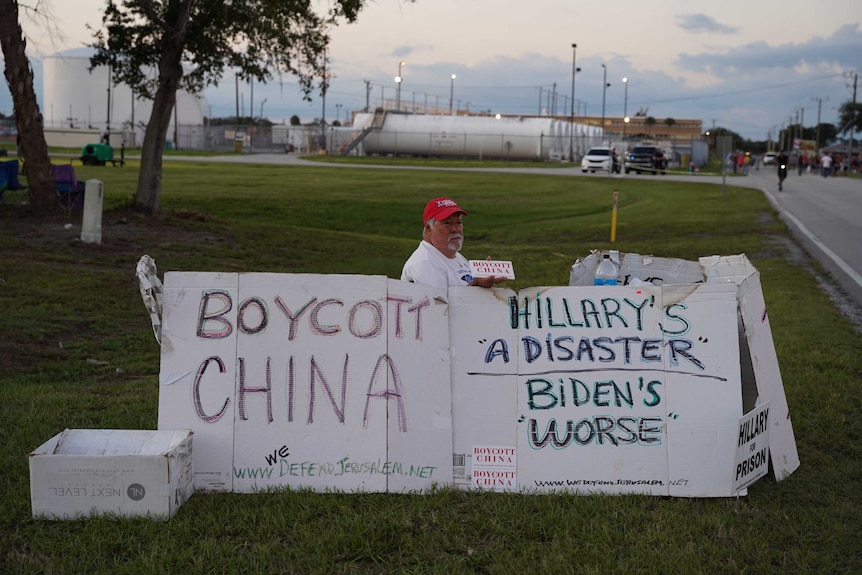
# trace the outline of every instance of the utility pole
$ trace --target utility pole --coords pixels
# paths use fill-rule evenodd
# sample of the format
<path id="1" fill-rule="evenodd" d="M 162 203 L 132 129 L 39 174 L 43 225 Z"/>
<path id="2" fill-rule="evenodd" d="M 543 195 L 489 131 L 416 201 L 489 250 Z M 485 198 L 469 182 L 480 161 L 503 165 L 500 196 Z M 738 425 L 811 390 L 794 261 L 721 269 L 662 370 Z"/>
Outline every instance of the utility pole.
<path id="1" fill-rule="evenodd" d="M 240 114 L 239 109 L 239 75 L 235 73 L 235 98 L 236 110 L 234 126 L 234 150 L 239 152 L 238 147 L 239 147 L 237 135 L 239 130 L 239 118 Z"/>
<path id="2" fill-rule="evenodd" d="M 820 134 L 821 112 L 823 97 L 817 97 L 815 98 L 811 98 L 812 101 L 816 101 L 818 103 L 817 112 L 817 124 L 815 132 L 815 153 L 819 155 L 820 151 Z M 828 100 L 828 97 L 825 99 Z"/>
<path id="3" fill-rule="evenodd" d="M 108 76 L 107 99 L 107 106 L 106 129 L 106 134 L 110 137 L 111 110 L 111 95 L 112 73 L 112 69 L 109 65 L 108 70 Z M 72 115 L 70 111 L 70 117 Z M 109 141 L 105 143 L 109 143 Z"/>
<path id="4" fill-rule="evenodd" d="M 363 81 L 366 85 L 366 99 L 365 112 L 369 112 L 370 95 L 371 87 L 371 82 L 367 80 L 363 80 Z"/>
<path id="5" fill-rule="evenodd" d="M 322 109 L 321 128 L 321 149 L 325 152 L 327 151 L 326 136 L 325 129 L 326 131 L 326 122 L 325 118 L 326 110 L 326 93 L 328 85 L 327 81 L 326 62 L 327 64 L 326 47 L 324 44 L 323 50 L 323 54 L 322 71 L 323 69 L 321 88 Z"/>
<path id="6" fill-rule="evenodd" d="M 801 125 L 799 123 L 799 108 L 796 108 L 796 125 L 793 129 L 793 133 L 797 135 L 796 136 L 798 139 L 800 133 L 800 129 Z"/>
<path id="7" fill-rule="evenodd" d="M 799 109 L 799 113 L 800 117 L 798 129 L 799 133 L 798 137 L 801 139 L 804 139 L 804 107 L 800 106 Z"/>
<path id="8" fill-rule="evenodd" d="M 603 81 L 602 104 L 602 118 L 601 122 L 602 136 L 602 145 L 604 145 L 605 127 L 605 113 L 606 93 L 606 89 L 609 85 L 607 82 L 607 69 L 605 64 L 600 64 L 603 69 Z"/>
<path id="9" fill-rule="evenodd" d="M 552 109 L 552 116 L 556 116 L 557 104 L 556 106 L 557 98 L 557 92 L 556 87 L 557 83 L 555 81 L 553 84 L 553 97 L 551 109 Z"/>
<path id="10" fill-rule="evenodd" d="M 852 165 L 853 143 L 855 122 L 857 121 L 856 105 L 857 87 L 858 73 L 854 73 L 853 88 L 853 95 L 851 111 L 852 114 L 850 126 L 850 134 L 848 154 L 848 174 L 849 172 L 849 166 Z"/>
<path id="11" fill-rule="evenodd" d="M 569 117 L 570 144 L 569 151 L 570 153 L 569 160 L 574 163 L 574 147 L 573 143 L 574 129 L 574 117 L 575 95 L 575 77 L 578 70 L 576 66 L 576 50 L 577 44 L 573 42 L 571 45 L 573 53 L 572 62 L 572 71 L 571 94 Z"/>

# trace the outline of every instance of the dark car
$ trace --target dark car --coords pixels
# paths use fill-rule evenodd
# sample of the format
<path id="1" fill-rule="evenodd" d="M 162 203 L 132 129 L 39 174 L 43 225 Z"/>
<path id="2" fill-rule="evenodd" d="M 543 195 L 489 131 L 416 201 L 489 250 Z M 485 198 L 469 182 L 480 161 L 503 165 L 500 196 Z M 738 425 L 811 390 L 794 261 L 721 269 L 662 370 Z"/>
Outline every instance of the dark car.
<path id="1" fill-rule="evenodd" d="M 625 157 L 624 166 L 625 174 L 633 171 L 638 174 L 645 172 L 655 173 L 659 171 L 665 173 L 667 166 L 667 161 L 660 147 L 649 145 L 636 146 L 626 153 Z"/>

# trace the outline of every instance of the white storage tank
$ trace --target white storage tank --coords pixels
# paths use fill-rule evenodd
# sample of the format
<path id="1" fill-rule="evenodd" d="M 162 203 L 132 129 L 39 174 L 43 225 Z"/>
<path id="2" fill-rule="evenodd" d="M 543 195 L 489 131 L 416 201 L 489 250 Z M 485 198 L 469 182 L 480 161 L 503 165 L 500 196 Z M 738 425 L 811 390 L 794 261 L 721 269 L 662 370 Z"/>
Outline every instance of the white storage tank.
<path id="1" fill-rule="evenodd" d="M 386 113 L 384 121 L 366 135 L 359 148 L 365 154 L 387 154 L 522 160 L 557 160 L 569 158 L 572 146 L 578 156 L 578 148 L 590 145 L 601 138 L 601 130 L 596 127 L 551 118 L 519 117 L 428 115 Z M 353 132 L 357 138 L 364 129 L 371 126 L 375 115 L 368 113 L 357 113 L 354 119 Z"/>
<path id="2" fill-rule="evenodd" d="M 89 71 L 90 60 L 93 50 L 89 48 L 77 48 L 45 57 L 43 61 L 43 97 L 42 112 L 46 128 L 93 130 L 104 133 L 109 126 L 114 137 L 111 144 L 119 145 L 117 134 L 123 133 L 128 146 L 139 146 L 143 140 L 144 126 L 148 123 L 153 102 L 133 96 L 130 87 L 124 84 L 117 84 L 110 80 L 108 68 L 102 65 Z M 204 100 L 180 89 L 177 93 L 177 111 L 175 116 L 179 126 L 202 126 L 204 119 Z M 173 118 L 168 133 L 168 139 L 174 138 Z M 185 141 L 186 147 L 197 147 Z M 108 96 L 110 82 L 110 109 Z"/>

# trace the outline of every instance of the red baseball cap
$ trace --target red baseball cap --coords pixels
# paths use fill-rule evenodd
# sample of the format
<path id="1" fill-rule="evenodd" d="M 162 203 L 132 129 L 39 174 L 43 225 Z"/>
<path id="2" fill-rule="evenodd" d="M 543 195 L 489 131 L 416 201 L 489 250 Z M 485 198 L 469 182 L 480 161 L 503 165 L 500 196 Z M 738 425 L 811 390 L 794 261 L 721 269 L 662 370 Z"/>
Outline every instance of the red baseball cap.
<path id="1" fill-rule="evenodd" d="M 430 201 L 426 206 L 423 213 L 423 225 L 427 223 L 429 219 L 442 220 L 454 214 L 459 213 L 467 215 L 467 212 L 459 207 L 455 201 L 444 197 L 439 197 Z"/>

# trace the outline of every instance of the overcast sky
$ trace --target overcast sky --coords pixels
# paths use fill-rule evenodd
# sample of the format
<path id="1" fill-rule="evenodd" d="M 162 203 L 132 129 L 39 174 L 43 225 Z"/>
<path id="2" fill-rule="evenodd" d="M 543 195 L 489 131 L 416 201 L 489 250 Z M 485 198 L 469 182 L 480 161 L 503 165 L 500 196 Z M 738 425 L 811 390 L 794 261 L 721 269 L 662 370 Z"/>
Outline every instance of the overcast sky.
<path id="1" fill-rule="evenodd" d="M 557 93 L 556 111 L 566 116 L 571 108 L 573 58 L 580 69 L 575 82 L 576 113 L 601 116 L 604 72 L 610 85 L 604 93 L 606 116 L 634 115 L 640 109 L 657 118 L 702 119 L 705 130 L 712 126 L 725 127 L 751 139 L 764 139 L 798 117 L 806 127 L 816 125 L 819 101 L 822 122 L 837 122 L 837 107 L 853 98 L 853 77 L 862 67 L 862 0 L 709 1 L 673 0 L 590 2 L 571 0 L 418 0 L 413 4 L 400 0 L 372 0 L 354 24 L 334 28 L 329 55 L 330 68 L 335 76 L 326 98 L 326 120 L 344 119 L 347 111 L 364 108 L 367 94 L 373 107 L 381 97 L 394 98 L 399 62 L 403 60 L 400 101 L 448 108 L 451 92 L 458 107 L 508 114 L 534 114 L 548 110 L 548 93 Z M 51 43 L 40 30 L 26 24 L 29 56 L 36 58 L 92 41 L 86 26 L 99 27 L 104 0 L 50 0 L 65 38 Z M 240 87 L 242 106 L 277 122 L 296 114 L 306 121 L 322 116 L 323 106 L 318 93 L 311 104 L 302 100 L 291 78 L 255 86 L 253 102 L 248 84 Z M 207 113 L 216 117 L 236 114 L 235 82 L 231 76 L 218 88 L 206 89 Z M 11 113 L 11 98 L 4 83 L 0 92 L 0 112 Z"/>

